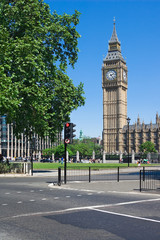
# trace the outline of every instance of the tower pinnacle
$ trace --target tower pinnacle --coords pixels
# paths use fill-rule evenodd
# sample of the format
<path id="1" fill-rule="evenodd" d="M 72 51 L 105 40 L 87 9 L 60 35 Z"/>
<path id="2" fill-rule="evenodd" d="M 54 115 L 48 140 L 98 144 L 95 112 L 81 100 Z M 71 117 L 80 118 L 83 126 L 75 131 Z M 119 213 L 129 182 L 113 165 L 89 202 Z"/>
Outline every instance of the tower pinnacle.
<path id="1" fill-rule="evenodd" d="M 115 18 L 114 16 L 113 23 L 113 30 L 111 38 L 109 42 L 108 54 L 107 55 L 105 59 L 104 58 L 104 62 L 114 60 L 120 60 L 124 62 L 125 64 L 125 61 L 122 56 L 121 51 L 121 44 L 119 40 L 118 39 L 116 31 L 115 22 Z"/>
<path id="2" fill-rule="evenodd" d="M 115 16 L 113 19 L 114 25 L 115 23 Z"/>
<path id="3" fill-rule="evenodd" d="M 113 32 L 110 40 L 109 43 L 118 43 L 116 42 L 120 43 L 117 36 L 115 25 L 115 16 L 113 20 L 113 26 L 114 24 L 113 28 Z"/>

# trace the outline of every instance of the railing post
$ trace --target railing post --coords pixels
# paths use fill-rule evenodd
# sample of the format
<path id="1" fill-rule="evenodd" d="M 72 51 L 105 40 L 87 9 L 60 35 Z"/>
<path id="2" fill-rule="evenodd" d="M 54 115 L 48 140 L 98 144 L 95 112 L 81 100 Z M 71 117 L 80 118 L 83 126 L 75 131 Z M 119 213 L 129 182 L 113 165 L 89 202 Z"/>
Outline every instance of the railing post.
<path id="1" fill-rule="evenodd" d="M 141 169 L 140 171 L 140 193 L 141 191 Z"/>
<path id="2" fill-rule="evenodd" d="M 89 182 L 91 182 L 91 167 L 89 167 Z"/>
<path id="3" fill-rule="evenodd" d="M 119 182 L 119 166 L 117 169 L 117 182 Z"/>
<path id="4" fill-rule="evenodd" d="M 59 166 L 58 171 L 58 184 L 60 187 L 61 183 L 61 168 Z"/>
<path id="5" fill-rule="evenodd" d="M 143 167 L 143 181 L 145 181 L 145 167 Z"/>

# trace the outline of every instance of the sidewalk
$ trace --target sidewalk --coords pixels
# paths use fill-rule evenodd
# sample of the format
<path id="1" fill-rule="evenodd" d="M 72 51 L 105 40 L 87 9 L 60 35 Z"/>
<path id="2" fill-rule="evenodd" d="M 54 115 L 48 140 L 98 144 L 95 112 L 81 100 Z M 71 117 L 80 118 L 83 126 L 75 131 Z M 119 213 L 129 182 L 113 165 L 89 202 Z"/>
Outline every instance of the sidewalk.
<path id="1" fill-rule="evenodd" d="M 67 182 L 67 184 L 62 184 L 61 186 L 53 185 L 55 184 L 50 184 L 49 187 L 53 188 L 57 188 L 78 190 L 85 191 L 102 192 L 106 192 L 119 193 L 126 193 L 130 192 L 135 193 L 139 192 L 139 182 L 138 180 L 134 180 L 128 181 L 124 180 L 126 181 L 116 182 L 118 181 L 99 181 L 89 182 L 91 183 L 84 181 L 80 182 Z"/>
<path id="2" fill-rule="evenodd" d="M 34 170 L 33 172 L 33 176 L 30 174 L 23 174 L 19 173 L 19 174 L 12 173 L 4 174 L 0 174 L 0 177 L 57 177 L 58 175 L 58 171 L 56 170 Z"/>

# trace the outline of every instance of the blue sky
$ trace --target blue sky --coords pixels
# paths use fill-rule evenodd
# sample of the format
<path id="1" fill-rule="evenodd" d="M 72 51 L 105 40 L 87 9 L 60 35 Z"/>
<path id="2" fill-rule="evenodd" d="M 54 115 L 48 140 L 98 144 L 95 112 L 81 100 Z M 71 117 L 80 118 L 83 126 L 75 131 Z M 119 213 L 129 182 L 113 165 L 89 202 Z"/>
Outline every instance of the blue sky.
<path id="1" fill-rule="evenodd" d="M 103 124 L 103 110 L 102 87 L 102 73 L 101 71 L 103 59 L 107 54 L 108 48 L 108 42 L 111 37 L 113 29 L 113 19 L 115 16 L 116 22 L 116 29 L 119 41 L 121 42 L 121 49 L 123 57 L 126 59 L 128 70 L 128 98 L 127 114 L 131 119 L 131 124 L 135 123 L 139 114 L 140 119 L 146 123 L 155 122 L 155 116 L 157 112 L 160 114 L 160 30 L 160 0 L 147 1 L 139 0 L 140 1 L 132 0 L 84 0 L 43 0 L 49 4 L 52 12 L 56 10 L 58 14 L 68 13 L 73 14 L 75 9 L 81 13 L 80 20 L 77 30 L 81 36 L 78 46 L 80 50 L 79 57 L 74 69 L 68 69 L 68 74 L 76 86 L 83 81 L 86 100 L 85 106 L 79 108 L 71 113 L 71 121 L 76 124 L 76 134 L 78 138 L 81 129 L 84 135 L 92 137 L 102 136 Z"/>

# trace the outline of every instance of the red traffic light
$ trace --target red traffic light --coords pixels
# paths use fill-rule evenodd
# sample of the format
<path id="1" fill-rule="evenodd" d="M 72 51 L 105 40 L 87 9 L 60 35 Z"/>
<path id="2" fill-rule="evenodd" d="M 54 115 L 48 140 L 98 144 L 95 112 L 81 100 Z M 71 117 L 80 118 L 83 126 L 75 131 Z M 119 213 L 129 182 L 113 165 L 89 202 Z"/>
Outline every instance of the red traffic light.
<path id="1" fill-rule="evenodd" d="M 70 123 L 66 123 L 66 127 L 69 127 L 70 125 Z"/>

